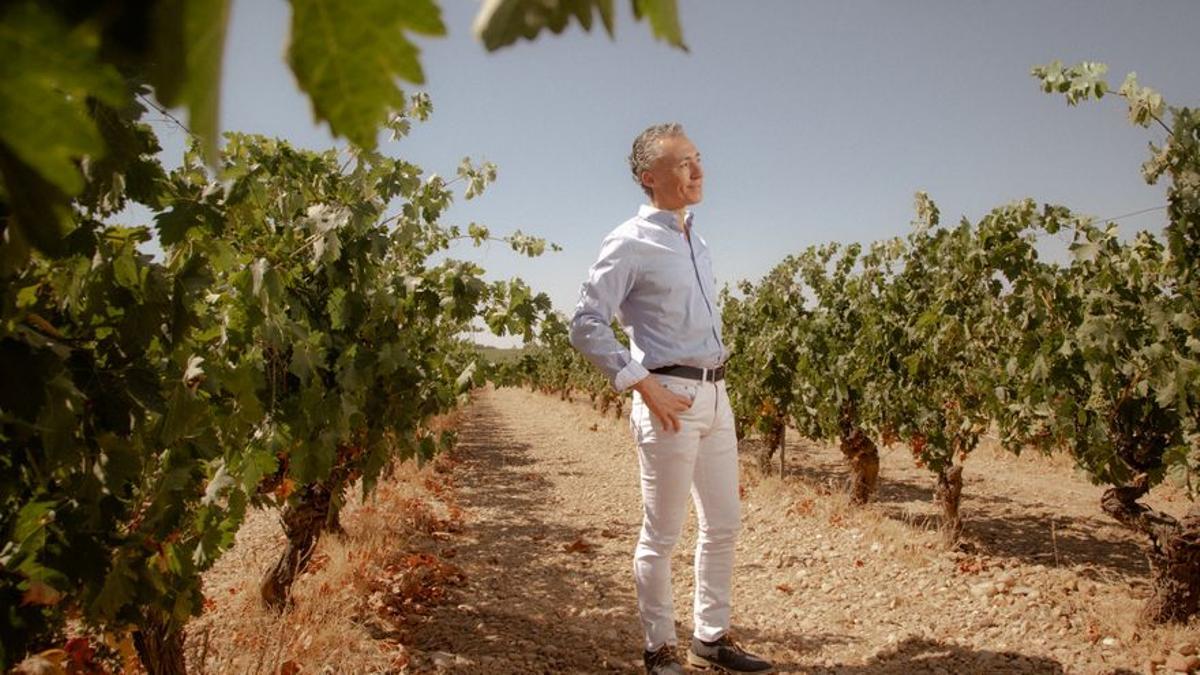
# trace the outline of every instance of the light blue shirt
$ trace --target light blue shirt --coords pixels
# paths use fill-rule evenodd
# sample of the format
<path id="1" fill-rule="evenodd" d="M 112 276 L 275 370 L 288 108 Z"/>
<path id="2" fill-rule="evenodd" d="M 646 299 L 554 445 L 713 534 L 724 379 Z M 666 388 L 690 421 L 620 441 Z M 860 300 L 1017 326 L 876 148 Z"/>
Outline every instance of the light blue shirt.
<path id="1" fill-rule="evenodd" d="M 676 214 L 642 205 L 637 216 L 616 227 L 602 242 L 600 253 L 581 288 L 580 298 L 570 325 L 570 343 L 606 374 L 617 391 L 623 391 L 647 376 L 649 370 L 668 365 L 684 365 L 712 369 L 724 363 L 728 353 L 720 336 L 720 317 L 716 303 L 715 282 L 709 249 L 704 239 L 695 232 L 691 212 L 685 214 L 691 241 L 676 225 Z M 630 339 L 631 349 L 626 349 L 616 338 L 610 325 L 614 315 Z"/>

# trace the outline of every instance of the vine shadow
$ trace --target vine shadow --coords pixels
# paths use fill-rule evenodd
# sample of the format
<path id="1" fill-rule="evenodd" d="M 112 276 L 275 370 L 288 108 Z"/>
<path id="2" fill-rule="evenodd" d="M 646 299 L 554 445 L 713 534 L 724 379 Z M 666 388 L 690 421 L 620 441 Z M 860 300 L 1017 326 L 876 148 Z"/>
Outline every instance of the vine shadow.
<path id="1" fill-rule="evenodd" d="M 1145 582 L 1150 573 L 1148 562 L 1135 534 L 1125 531 L 1099 514 L 1094 517 L 1066 517 L 1044 504 L 1019 501 L 1010 497 L 972 492 L 968 486 L 963 493 L 961 511 L 965 529 L 963 539 L 969 547 L 991 556 L 1016 560 L 1028 564 L 1076 568 L 1081 576 L 1094 580 L 1114 581 L 1125 584 Z M 940 517 L 933 509 L 933 480 L 923 485 L 909 478 L 881 476 L 871 505 L 888 518 L 919 529 L 937 529 Z M 840 461 L 830 461 L 816 456 L 816 446 L 804 440 L 788 444 L 788 477 L 819 489 L 842 491 L 848 484 L 848 473 Z M 759 451 L 762 441 L 749 438 L 747 452 Z M 920 504 L 921 512 L 913 512 L 912 504 Z"/>

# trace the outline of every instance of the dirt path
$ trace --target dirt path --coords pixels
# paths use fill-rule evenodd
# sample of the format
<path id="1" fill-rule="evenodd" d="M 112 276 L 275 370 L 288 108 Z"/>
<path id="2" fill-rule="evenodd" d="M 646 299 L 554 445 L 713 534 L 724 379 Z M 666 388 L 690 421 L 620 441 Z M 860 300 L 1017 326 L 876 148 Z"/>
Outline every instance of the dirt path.
<path id="1" fill-rule="evenodd" d="M 1131 539 L 1097 513 L 1098 490 L 1051 460 L 1026 461 L 982 450 L 968 461 L 963 509 L 977 553 L 941 553 L 929 525 L 929 478 L 899 451 L 885 453 L 879 502 L 859 510 L 827 487 L 842 475 L 835 449 L 797 444 L 790 446 L 789 479 L 765 478 L 743 461 L 744 521 L 735 575 L 734 630 L 750 646 L 775 660 L 781 672 L 880 673 L 954 673 L 977 672 L 1082 673 L 1145 672 L 1150 659 L 1161 660 L 1171 648 L 1196 644 L 1197 628 L 1138 629 L 1131 620 L 1145 594 L 1146 564 Z M 411 635 L 415 667 L 457 672 L 502 673 L 637 671 L 640 667 L 640 640 L 630 562 L 640 520 L 636 455 L 626 421 L 603 418 L 584 406 L 520 390 L 484 391 L 465 413 L 459 436 L 456 493 L 467 523 L 455 541 L 455 559 L 469 579 L 455 600 L 438 608 Z M 691 555 L 696 535 L 692 518 L 674 558 L 677 618 L 681 644 L 690 633 Z"/>
<path id="2" fill-rule="evenodd" d="M 592 411 L 544 397 L 508 389 L 484 393 L 464 415 L 455 454 L 461 461 L 456 472 L 457 499 L 466 511 L 466 529 L 456 546 L 456 560 L 470 580 L 461 605 L 436 609 L 424 627 L 412 635 L 420 649 L 442 651 L 437 660 L 463 672 L 503 673 L 628 671 L 640 662 L 630 558 L 641 517 L 636 464 L 627 435 L 622 439 L 610 419 L 600 422 Z"/>
<path id="3" fill-rule="evenodd" d="M 641 672 L 640 645 L 631 560 L 641 516 L 636 453 L 626 419 L 603 418 L 585 405 L 514 389 L 482 390 L 459 417 L 457 449 L 423 468 L 403 463 L 365 502 L 354 495 L 343 514 L 346 535 L 323 537 L 308 571 L 297 580 L 293 603 L 280 615 L 258 603 L 257 582 L 282 549 L 284 538 L 274 510 L 253 510 L 237 535 L 237 543 L 205 575 L 205 611 L 188 625 L 187 651 L 192 673 L 572 673 Z M 963 512 L 972 553 L 944 553 L 934 528 L 930 474 L 915 467 L 904 448 L 883 451 L 879 499 L 866 507 L 850 507 L 838 486 L 843 479 L 840 453 L 833 447 L 791 441 L 786 480 L 759 474 L 753 439 L 742 443 L 743 530 L 738 543 L 734 593 L 733 630 L 747 645 L 775 661 L 781 672 L 862 674 L 956 673 L 1166 673 L 1157 664 L 1183 665 L 1200 642 L 1200 621 L 1185 627 L 1138 627 L 1133 620 L 1147 593 L 1147 565 L 1133 538 L 1099 514 L 1099 492 L 1059 460 L 1019 457 L 982 447 L 966 461 Z M 681 645 L 689 639 L 695 517 L 691 517 L 673 559 L 677 624 Z M 1187 504 L 1179 493 L 1159 487 L 1150 497 L 1154 505 L 1178 516 Z"/>

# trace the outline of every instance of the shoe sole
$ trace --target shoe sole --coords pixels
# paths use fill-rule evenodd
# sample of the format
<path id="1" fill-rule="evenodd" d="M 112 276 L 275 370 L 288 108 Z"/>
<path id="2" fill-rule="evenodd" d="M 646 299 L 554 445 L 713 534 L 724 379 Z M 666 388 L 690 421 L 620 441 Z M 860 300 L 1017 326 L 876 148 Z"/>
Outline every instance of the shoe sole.
<path id="1" fill-rule="evenodd" d="M 771 667 L 765 670 L 746 671 L 734 670 L 729 668 L 715 663 L 689 650 L 687 653 L 687 662 L 689 666 L 700 668 L 706 670 L 710 669 L 733 675 L 766 675 L 777 672 Z"/>

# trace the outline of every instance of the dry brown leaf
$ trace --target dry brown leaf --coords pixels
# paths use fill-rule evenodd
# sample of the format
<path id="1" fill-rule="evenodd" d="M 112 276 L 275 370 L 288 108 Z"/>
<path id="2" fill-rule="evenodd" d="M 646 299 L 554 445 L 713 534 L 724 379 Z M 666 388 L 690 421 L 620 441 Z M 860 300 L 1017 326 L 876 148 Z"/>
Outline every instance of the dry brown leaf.
<path id="1" fill-rule="evenodd" d="M 585 541 L 581 535 L 575 541 L 570 544 L 564 544 L 563 547 L 564 551 L 570 553 L 589 553 L 593 550 L 593 545 Z"/>
<path id="2" fill-rule="evenodd" d="M 58 603 L 62 597 L 62 593 L 41 581 L 36 580 L 32 580 L 28 589 L 23 593 L 21 602 L 22 606 L 31 605 L 53 605 Z"/>
<path id="3" fill-rule="evenodd" d="M 68 656 L 64 649 L 50 649 L 29 657 L 24 660 L 13 669 L 13 674 L 30 675 L 65 675 Z"/>
<path id="4" fill-rule="evenodd" d="M 289 478 L 284 478 L 276 488 L 274 494 L 278 500 L 285 500 L 295 491 L 295 482 Z"/>

